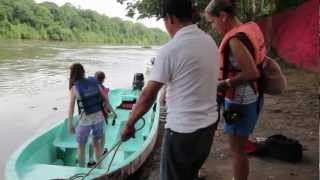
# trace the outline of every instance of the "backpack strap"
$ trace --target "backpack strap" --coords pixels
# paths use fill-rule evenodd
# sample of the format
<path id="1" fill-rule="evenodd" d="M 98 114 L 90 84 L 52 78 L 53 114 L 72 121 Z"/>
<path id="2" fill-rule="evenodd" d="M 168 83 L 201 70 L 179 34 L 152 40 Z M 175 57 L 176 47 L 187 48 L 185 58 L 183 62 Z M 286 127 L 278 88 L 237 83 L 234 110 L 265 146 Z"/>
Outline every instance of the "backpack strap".
<path id="1" fill-rule="evenodd" d="M 264 100 L 263 85 L 263 84 L 261 76 L 263 76 L 263 63 L 262 63 L 257 66 L 257 67 L 260 73 L 260 78 L 255 82 L 257 82 L 258 92 L 257 107 L 257 114 L 259 114 L 261 110 L 261 108 L 260 103 L 261 105 L 263 98 Z"/>
<path id="2" fill-rule="evenodd" d="M 255 58 L 255 53 L 256 53 L 252 43 L 251 42 L 245 33 L 239 32 L 241 33 L 238 33 L 234 36 L 236 37 L 242 42 L 249 51 L 253 58 Z M 257 105 L 257 114 L 261 111 L 260 104 L 261 103 L 263 98 L 263 95 L 262 82 L 260 77 L 258 80 L 254 81 L 250 81 L 252 82 L 250 83 L 253 89 L 255 89 L 254 84 L 255 81 L 257 83 L 257 91 L 256 93 L 258 94 Z M 263 75 L 262 71 L 263 71 L 262 67 L 262 63 L 260 64 L 258 64 L 257 67 L 259 71 L 261 77 Z"/>

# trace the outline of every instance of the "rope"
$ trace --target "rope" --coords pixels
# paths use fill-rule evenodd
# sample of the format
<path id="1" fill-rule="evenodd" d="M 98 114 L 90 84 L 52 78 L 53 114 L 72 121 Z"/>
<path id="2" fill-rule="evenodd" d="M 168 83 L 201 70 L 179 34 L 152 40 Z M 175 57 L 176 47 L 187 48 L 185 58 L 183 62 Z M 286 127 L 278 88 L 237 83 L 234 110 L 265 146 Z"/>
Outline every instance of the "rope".
<path id="1" fill-rule="evenodd" d="M 93 170 L 97 168 L 108 155 L 115 149 L 116 149 L 113 155 L 106 172 L 105 174 L 108 174 L 111 167 L 113 161 L 117 152 L 118 152 L 119 148 L 123 142 L 120 139 L 107 153 L 103 155 L 100 159 L 88 172 L 89 173 L 79 173 L 72 176 L 67 179 L 68 180 L 75 180 L 79 178 L 81 178 L 81 180 L 83 180 L 90 175 Z M 145 124 L 145 120 L 144 117 L 141 117 L 143 123 L 141 127 L 136 130 L 136 132 L 137 132 L 144 128 Z"/>

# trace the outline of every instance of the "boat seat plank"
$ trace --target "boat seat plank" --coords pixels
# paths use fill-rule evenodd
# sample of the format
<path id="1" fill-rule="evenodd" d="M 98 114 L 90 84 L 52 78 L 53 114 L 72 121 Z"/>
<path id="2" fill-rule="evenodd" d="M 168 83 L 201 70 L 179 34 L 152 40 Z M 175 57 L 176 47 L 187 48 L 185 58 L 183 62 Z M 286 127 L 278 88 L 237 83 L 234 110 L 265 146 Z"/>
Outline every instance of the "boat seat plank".
<path id="1" fill-rule="evenodd" d="M 74 134 L 70 134 L 68 131 L 67 123 L 67 119 L 66 118 L 61 128 L 53 143 L 55 147 L 66 148 L 77 148 L 78 144 L 76 140 L 76 135 Z"/>
<path id="2" fill-rule="evenodd" d="M 115 111 L 117 111 L 118 117 L 114 126 L 112 126 L 112 118 L 109 119 L 106 128 L 106 141 L 105 148 L 109 149 L 120 139 L 120 135 L 125 125 L 127 119 L 126 119 L 129 115 L 130 111 L 118 109 Z M 59 147 L 63 149 L 64 149 L 70 148 L 75 149 L 79 146 L 76 140 L 76 135 L 74 134 L 70 134 L 68 131 L 67 123 L 67 119 L 66 119 L 58 134 L 53 143 L 55 147 Z M 143 137 L 147 137 L 150 131 L 151 125 L 150 127 L 150 122 L 145 122 L 145 127 L 144 125 L 143 129 L 136 133 L 137 139 L 133 139 L 137 143 L 131 143 L 134 145 L 124 145 L 130 149 L 134 149 L 127 146 L 136 147 L 142 145 L 143 141 L 144 141 Z M 140 119 L 135 126 L 137 127 L 135 128 L 140 128 L 143 124 L 142 120 Z M 147 121 L 150 119 L 145 117 L 151 116 L 151 112 L 149 112 L 144 116 L 146 120 Z"/>

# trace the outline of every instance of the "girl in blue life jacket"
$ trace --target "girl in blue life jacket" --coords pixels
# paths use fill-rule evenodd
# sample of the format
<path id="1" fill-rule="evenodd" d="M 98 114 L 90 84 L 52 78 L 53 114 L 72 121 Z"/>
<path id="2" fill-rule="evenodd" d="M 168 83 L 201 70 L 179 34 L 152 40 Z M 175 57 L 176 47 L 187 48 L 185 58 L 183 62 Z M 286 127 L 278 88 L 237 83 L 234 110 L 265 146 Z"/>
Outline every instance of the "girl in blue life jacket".
<path id="1" fill-rule="evenodd" d="M 103 152 L 101 141 L 104 135 L 104 131 L 103 128 L 105 127 L 104 123 L 103 106 L 104 102 L 109 108 L 111 108 L 107 97 L 103 96 L 102 89 L 98 81 L 94 78 L 85 78 L 85 71 L 83 67 L 80 63 L 75 63 L 71 65 L 70 70 L 69 88 L 70 92 L 70 99 L 68 117 L 68 128 L 70 133 L 76 133 L 77 140 L 78 144 L 78 161 L 80 167 L 84 167 L 85 163 L 85 146 L 88 140 L 89 135 L 92 131 L 93 139 L 93 147 L 95 151 L 96 159 L 99 160 Z M 74 107 L 76 100 L 78 105 L 79 115 L 79 124 L 76 130 L 75 129 L 73 121 Z"/>

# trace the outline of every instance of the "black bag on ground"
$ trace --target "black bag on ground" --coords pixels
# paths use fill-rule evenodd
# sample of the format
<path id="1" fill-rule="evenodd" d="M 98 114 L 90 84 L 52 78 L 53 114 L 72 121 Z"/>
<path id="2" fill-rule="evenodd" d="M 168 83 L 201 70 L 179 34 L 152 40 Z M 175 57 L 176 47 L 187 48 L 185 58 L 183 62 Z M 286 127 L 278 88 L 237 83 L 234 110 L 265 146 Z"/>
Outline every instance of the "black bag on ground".
<path id="1" fill-rule="evenodd" d="M 298 162 L 302 160 L 302 154 L 303 148 L 301 144 L 296 140 L 295 139 L 287 138 L 288 137 L 281 135 L 277 134 L 269 137 L 267 139 L 264 143 L 266 146 L 268 154 L 269 155 L 274 158 L 290 162 Z"/>

